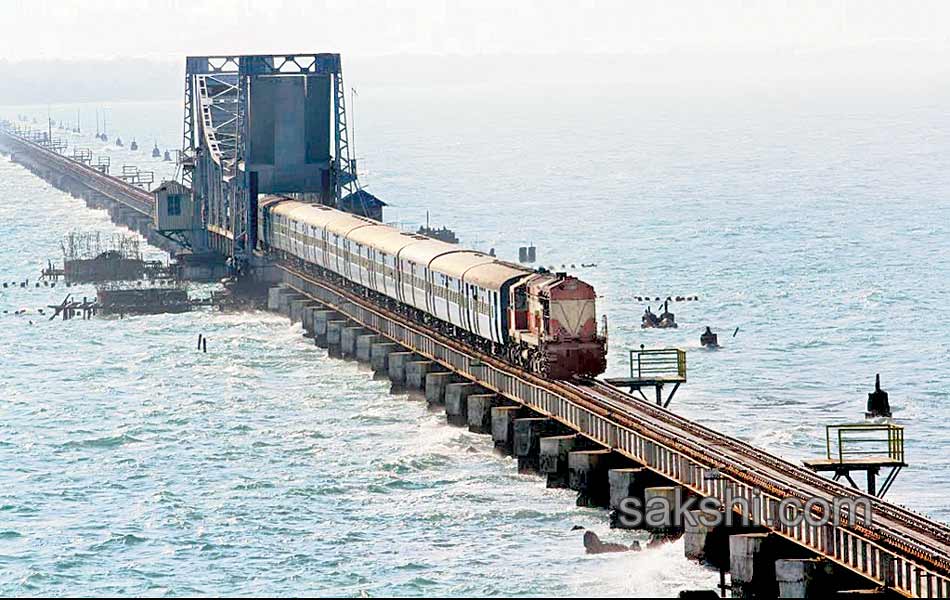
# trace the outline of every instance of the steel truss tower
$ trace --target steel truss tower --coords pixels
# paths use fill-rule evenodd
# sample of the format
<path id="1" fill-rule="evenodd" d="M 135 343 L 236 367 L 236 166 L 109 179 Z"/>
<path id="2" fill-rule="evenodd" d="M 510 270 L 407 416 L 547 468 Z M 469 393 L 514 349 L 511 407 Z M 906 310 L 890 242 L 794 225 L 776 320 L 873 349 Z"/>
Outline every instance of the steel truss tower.
<path id="1" fill-rule="evenodd" d="M 257 241 L 254 229 L 257 189 L 247 165 L 251 119 L 251 96 L 255 79 L 285 75 L 314 75 L 330 77 L 331 92 L 326 99 L 326 111 L 332 120 L 332 156 L 329 168 L 332 203 L 339 207 L 341 199 L 358 190 L 354 161 L 350 155 L 344 92 L 340 54 L 319 54 L 202 56 L 187 58 L 184 91 L 184 116 L 182 151 L 179 158 L 178 180 L 192 190 L 196 208 L 196 222 L 201 225 L 193 236 L 192 247 L 196 250 L 219 252 L 238 262 L 248 259 Z M 282 190 L 292 194 L 299 190 Z"/>

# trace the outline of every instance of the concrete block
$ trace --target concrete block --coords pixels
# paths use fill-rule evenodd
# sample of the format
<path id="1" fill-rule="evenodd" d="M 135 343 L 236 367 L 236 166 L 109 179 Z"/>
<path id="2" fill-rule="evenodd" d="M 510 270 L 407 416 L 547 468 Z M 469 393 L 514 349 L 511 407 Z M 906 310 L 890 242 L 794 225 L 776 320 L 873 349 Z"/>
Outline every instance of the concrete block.
<path id="1" fill-rule="evenodd" d="M 290 317 L 290 305 L 292 301 L 305 298 L 304 296 L 294 290 L 288 288 L 281 291 L 278 302 L 278 311 L 285 316 Z"/>
<path id="2" fill-rule="evenodd" d="M 425 395 L 427 402 L 431 405 L 439 405 L 444 404 L 445 398 L 445 390 L 447 385 L 458 382 L 462 379 L 454 373 L 442 371 L 443 372 L 431 372 L 426 374 L 425 379 Z"/>
<path id="3" fill-rule="evenodd" d="M 830 591 L 829 586 L 825 585 L 826 565 L 825 561 L 814 559 L 780 559 L 775 561 L 775 576 L 778 589 L 778 598 L 808 598 L 827 597 Z"/>
<path id="4" fill-rule="evenodd" d="M 277 311 L 279 307 L 279 300 L 282 290 L 287 289 L 283 286 L 280 285 L 269 288 L 268 293 L 268 301 L 267 306 L 268 310 L 273 311 Z"/>
<path id="5" fill-rule="evenodd" d="M 569 487 L 578 491 L 577 505 L 606 507 L 609 501 L 609 484 L 607 475 L 612 451 L 605 449 L 591 450 L 570 451 L 568 455 Z"/>
<path id="6" fill-rule="evenodd" d="M 531 473 L 539 471 L 540 441 L 542 436 L 557 432 L 557 423 L 551 419 L 543 417 L 522 417 L 514 420 L 513 427 L 513 454 L 517 458 L 519 473 Z"/>
<path id="7" fill-rule="evenodd" d="M 320 309 L 320 305 L 314 302 L 303 309 L 301 322 L 307 337 L 314 337 L 314 312 Z"/>
<path id="8" fill-rule="evenodd" d="M 433 361 L 424 359 L 422 360 L 414 360 L 406 363 L 405 369 L 406 377 L 406 386 L 408 390 L 424 392 L 427 385 L 427 377 L 430 373 L 439 369 L 439 365 Z"/>
<path id="9" fill-rule="evenodd" d="M 313 304 L 312 300 L 306 297 L 301 297 L 291 301 L 289 305 L 289 316 L 292 323 L 303 323 L 303 312 L 306 307 Z"/>
<path id="10" fill-rule="evenodd" d="M 327 321 L 327 331 L 326 338 L 329 355 L 333 357 L 341 357 L 341 341 L 342 331 L 350 322 L 342 319 Z"/>
<path id="11" fill-rule="evenodd" d="M 323 309 L 314 311 L 313 317 L 314 339 L 317 346 L 325 348 L 328 346 L 327 337 L 327 325 L 329 321 L 340 319 L 340 316 L 336 311 Z"/>
<path id="12" fill-rule="evenodd" d="M 638 478 L 642 479 L 649 472 L 645 469 L 641 468 L 620 468 L 608 470 L 608 478 L 610 490 L 609 508 L 616 510 L 620 508 L 621 502 L 627 498 L 636 498 L 642 502 L 642 493 L 643 487 L 642 482 L 638 482 Z"/>
<path id="13" fill-rule="evenodd" d="M 418 354 L 408 351 L 394 352 L 388 355 L 388 373 L 394 388 L 400 389 L 406 385 L 406 374 L 405 367 L 407 363 L 419 359 Z"/>
<path id="14" fill-rule="evenodd" d="M 358 336 L 356 343 L 356 357 L 360 362 L 369 363 L 371 360 L 371 350 L 372 346 L 385 340 L 382 336 L 370 333 Z"/>
<path id="15" fill-rule="evenodd" d="M 681 529 L 681 524 L 673 522 L 678 500 L 682 500 L 682 488 L 678 486 L 656 486 L 644 489 L 644 495 L 643 504 L 645 516 L 644 528 L 652 532 L 661 533 L 671 533 Z"/>
<path id="16" fill-rule="evenodd" d="M 496 406 L 501 406 L 501 399 L 495 394 L 473 394 L 467 397 L 467 420 L 469 431 L 474 433 L 487 434 L 491 434 L 491 409 Z"/>
<path id="17" fill-rule="evenodd" d="M 511 454 L 513 450 L 513 425 L 514 419 L 524 414 L 522 407 L 518 406 L 499 406 L 491 408 L 492 428 L 492 436 L 496 450 L 505 454 Z"/>
<path id="18" fill-rule="evenodd" d="M 448 423 L 452 425 L 461 426 L 467 426 L 468 420 L 468 398 L 473 395 L 484 392 L 484 389 L 476 384 L 463 382 L 449 383 L 445 388 L 445 407 Z"/>
<path id="19" fill-rule="evenodd" d="M 394 342 L 381 342 L 372 346 L 370 350 L 370 360 L 372 369 L 378 374 L 384 374 L 388 376 L 389 370 L 389 355 L 395 352 L 402 351 L 402 346 Z"/>
<path id="20" fill-rule="evenodd" d="M 574 448 L 578 437 L 577 433 L 569 435 L 542 437 L 539 442 L 539 472 L 547 476 L 547 488 L 566 488 L 569 484 L 568 454 Z"/>
<path id="21" fill-rule="evenodd" d="M 361 326 L 352 324 L 342 328 L 340 335 L 340 348 L 341 356 L 345 358 L 356 358 L 356 337 L 369 333 L 366 329 Z"/>
<path id="22" fill-rule="evenodd" d="M 733 597 L 749 598 L 756 597 L 775 597 L 777 593 L 775 581 L 775 560 L 769 560 L 767 554 L 767 541 L 770 534 L 764 533 L 730 535 L 729 540 L 730 570 Z"/>

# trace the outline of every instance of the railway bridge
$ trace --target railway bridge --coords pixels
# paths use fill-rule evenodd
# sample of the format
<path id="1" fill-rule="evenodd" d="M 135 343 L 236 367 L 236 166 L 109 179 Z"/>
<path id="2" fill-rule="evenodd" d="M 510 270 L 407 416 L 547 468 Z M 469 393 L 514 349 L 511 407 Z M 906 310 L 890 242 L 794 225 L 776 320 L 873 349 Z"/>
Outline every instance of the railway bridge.
<path id="1" fill-rule="evenodd" d="M 136 230 L 168 250 L 219 255 L 238 275 L 271 287 L 270 304 L 300 322 L 319 345 L 371 363 L 399 383 L 425 391 L 431 402 L 445 404 L 450 421 L 467 424 L 474 431 L 491 431 L 498 446 L 516 454 L 522 467 L 546 473 L 550 485 L 572 485 L 594 503 L 618 504 L 611 496 L 666 494 L 675 489 L 689 496 L 712 499 L 747 518 L 749 527 L 686 526 L 687 552 L 710 559 L 718 551 L 727 556 L 721 567 L 731 573 L 733 595 L 756 596 L 829 592 L 841 581 L 852 581 L 865 592 L 912 597 L 950 597 L 950 527 L 818 474 L 727 435 L 712 430 L 602 381 L 551 381 L 520 370 L 376 304 L 305 267 L 254 251 L 255 196 L 264 192 L 286 193 L 371 216 L 378 205 L 368 207 L 357 182 L 354 160 L 348 153 L 339 55 L 294 56 L 189 58 L 186 79 L 186 118 L 179 184 L 191 193 L 193 212 L 184 224 L 171 230 L 162 227 L 163 199 L 57 150 L 50 141 L 7 122 L 0 129 L 0 149 L 40 176 L 93 205 L 107 208 L 115 221 Z M 855 522 L 845 510 L 823 515 L 821 507 L 806 511 L 812 519 L 779 519 L 789 497 L 804 502 L 818 498 L 837 510 L 840 499 L 861 500 L 871 507 L 867 522 Z M 271 120 L 260 128 L 247 117 L 256 92 L 286 108 L 304 122 Z M 275 75 L 289 73 L 300 77 L 288 83 Z M 314 148 L 307 142 L 316 139 L 327 147 Z M 299 140 L 295 131 L 311 132 Z"/>

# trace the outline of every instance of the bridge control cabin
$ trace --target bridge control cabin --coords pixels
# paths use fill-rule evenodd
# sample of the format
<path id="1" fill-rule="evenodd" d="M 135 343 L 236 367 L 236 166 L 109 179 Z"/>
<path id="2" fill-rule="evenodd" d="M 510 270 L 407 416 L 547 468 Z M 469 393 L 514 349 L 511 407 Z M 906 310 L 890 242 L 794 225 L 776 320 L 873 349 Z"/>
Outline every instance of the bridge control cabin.
<path id="1" fill-rule="evenodd" d="M 185 186 L 175 181 L 165 181 L 153 191 L 155 199 L 153 219 L 157 230 L 163 232 L 184 232 L 198 228 L 191 191 Z"/>

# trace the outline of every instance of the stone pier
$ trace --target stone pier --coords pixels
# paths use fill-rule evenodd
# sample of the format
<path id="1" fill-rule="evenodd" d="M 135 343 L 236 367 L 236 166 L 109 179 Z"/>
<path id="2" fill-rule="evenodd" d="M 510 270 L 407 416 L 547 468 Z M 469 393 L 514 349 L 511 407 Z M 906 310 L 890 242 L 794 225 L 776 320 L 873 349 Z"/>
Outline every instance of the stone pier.
<path id="1" fill-rule="evenodd" d="M 681 486 L 657 486 L 645 488 L 643 492 L 643 504 L 645 517 L 644 528 L 656 534 L 670 535 L 682 530 L 681 523 L 677 523 L 675 519 L 678 501 L 685 500 Z"/>
<path id="2" fill-rule="evenodd" d="M 513 452 L 513 427 L 514 419 L 524 415 L 525 411 L 519 406 L 500 406 L 491 408 L 492 430 L 492 435 L 495 448 L 498 452 L 509 455 Z"/>
<path id="3" fill-rule="evenodd" d="M 606 507 L 609 502 L 609 491 L 608 472 L 611 459 L 611 451 L 607 449 L 589 450 L 572 451 L 568 454 L 569 488 L 578 491 L 577 506 Z"/>
<path id="4" fill-rule="evenodd" d="M 424 393 L 427 388 L 428 375 L 442 368 L 438 364 L 431 360 L 418 358 L 420 359 L 407 362 L 405 366 L 406 388 L 414 392 Z"/>
<path id="5" fill-rule="evenodd" d="M 547 476 L 547 488 L 565 488 L 569 486 L 569 476 L 568 457 L 569 453 L 575 446 L 579 437 L 576 433 L 570 435 L 542 437 L 539 442 L 539 472 Z"/>
<path id="6" fill-rule="evenodd" d="M 731 578 L 732 596 L 740 598 L 772 598 L 777 597 L 777 589 L 775 567 L 775 559 L 771 555 L 768 541 L 770 536 L 766 533 L 735 534 L 729 537 L 730 572 Z"/>
<path id="7" fill-rule="evenodd" d="M 775 576 L 778 589 L 778 598 L 816 598 L 829 595 L 831 588 L 829 579 L 832 575 L 832 566 L 826 561 L 818 559 L 780 559 L 775 561 Z"/>
<path id="8" fill-rule="evenodd" d="M 321 309 L 319 304 L 314 301 L 311 305 L 307 306 L 303 309 L 301 322 L 305 332 L 305 336 L 309 338 L 314 338 L 314 312 Z"/>
<path id="9" fill-rule="evenodd" d="M 342 319 L 327 321 L 327 330 L 326 337 L 329 356 L 336 358 L 341 358 L 341 338 L 343 329 L 349 325 L 349 321 Z"/>
<path id="10" fill-rule="evenodd" d="M 708 519 L 705 519 L 701 510 L 692 510 L 693 519 L 687 519 L 684 525 L 684 553 L 687 558 L 704 563 L 716 568 L 728 569 L 730 564 L 729 549 L 730 530 L 735 532 L 736 528 L 723 524 L 710 523 Z"/>
<path id="11" fill-rule="evenodd" d="M 279 299 L 281 294 L 288 289 L 286 286 L 280 285 L 269 288 L 267 306 L 268 310 L 273 311 L 277 311 L 279 308 Z"/>
<path id="12" fill-rule="evenodd" d="M 331 321 L 340 319 L 340 315 L 336 311 L 323 309 L 314 311 L 313 316 L 314 341 L 317 346 L 324 348 L 328 348 L 327 331 L 327 324 Z"/>
<path id="13" fill-rule="evenodd" d="M 501 399 L 496 394 L 474 394 L 467 397 L 467 419 L 469 431 L 481 434 L 491 434 L 492 423 L 491 414 L 492 407 L 503 405 Z"/>
<path id="14" fill-rule="evenodd" d="M 301 297 L 290 301 L 289 306 L 289 317 L 292 323 L 301 323 L 303 327 L 303 315 L 304 311 L 308 306 L 312 306 L 316 304 L 314 301 L 306 297 Z"/>
<path id="15" fill-rule="evenodd" d="M 341 330 L 340 341 L 340 349 L 341 357 L 351 359 L 356 359 L 356 340 L 360 335 L 364 335 L 369 333 L 366 329 L 361 326 L 352 324 L 345 327 Z"/>
<path id="16" fill-rule="evenodd" d="M 381 343 L 385 340 L 382 336 L 370 333 L 367 333 L 356 338 L 356 357 L 358 361 L 365 363 L 370 363 L 372 346 L 376 344 Z"/>
<path id="17" fill-rule="evenodd" d="M 518 469 L 520 473 L 534 473 L 539 471 L 540 453 L 540 440 L 543 436 L 557 433 L 559 428 L 556 422 L 546 417 L 524 417 L 515 419 L 513 425 L 513 453 L 518 462 Z"/>
<path id="18" fill-rule="evenodd" d="M 445 408 L 448 424 L 458 426 L 468 426 L 468 398 L 474 395 L 484 393 L 484 388 L 473 383 L 459 382 L 446 385 L 445 390 Z"/>
<path id="19" fill-rule="evenodd" d="M 373 371 L 378 375 L 383 375 L 388 376 L 389 370 L 389 355 L 396 352 L 404 351 L 402 346 L 394 342 L 385 342 L 373 344 L 370 350 L 370 360 Z"/>
<path id="20" fill-rule="evenodd" d="M 291 303 L 298 300 L 304 300 L 305 296 L 289 288 L 287 288 L 280 293 L 278 311 L 286 317 L 291 318 Z"/>
<path id="21" fill-rule="evenodd" d="M 401 351 L 399 352 L 394 352 L 388 355 L 388 371 L 392 384 L 394 390 L 401 390 L 405 388 L 406 384 L 406 363 L 419 359 L 419 355 L 410 351 Z"/>
<path id="22" fill-rule="evenodd" d="M 445 393 L 447 385 L 461 381 L 461 377 L 454 373 L 446 372 L 434 372 L 432 373 L 427 373 L 425 379 L 425 396 L 429 405 L 441 405 L 445 403 Z"/>

